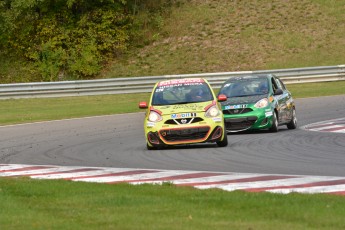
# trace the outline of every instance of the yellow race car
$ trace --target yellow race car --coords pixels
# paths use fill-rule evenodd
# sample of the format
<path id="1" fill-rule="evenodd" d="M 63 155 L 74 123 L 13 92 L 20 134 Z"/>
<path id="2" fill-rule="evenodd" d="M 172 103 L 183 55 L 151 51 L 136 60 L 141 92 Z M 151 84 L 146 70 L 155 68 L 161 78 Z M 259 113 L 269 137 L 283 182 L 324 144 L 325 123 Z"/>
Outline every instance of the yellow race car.
<path id="1" fill-rule="evenodd" d="M 224 119 L 219 102 L 227 100 L 225 95 L 219 95 L 217 100 L 212 89 L 206 79 L 198 78 L 189 78 L 185 79 L 177 79 L 158 82 L 154 87 L 151 95 L 149 104 L 146 102 L 139 102 L 139 108 L 146 109 L 144 124 L 144 130 L 148 150 L 170 146 L 209 142 L 217 143 L 218 146 L 223 147 L 228 145 L 227 135 L 224 126 Z"/>

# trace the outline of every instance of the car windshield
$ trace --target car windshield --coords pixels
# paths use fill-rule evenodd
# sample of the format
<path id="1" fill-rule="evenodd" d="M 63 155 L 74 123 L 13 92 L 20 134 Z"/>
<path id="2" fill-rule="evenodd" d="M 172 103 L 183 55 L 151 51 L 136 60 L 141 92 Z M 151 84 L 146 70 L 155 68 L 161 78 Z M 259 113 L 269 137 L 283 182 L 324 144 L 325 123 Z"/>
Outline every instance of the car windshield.
<path id="1" fill-rule="evenodd" d="M 183 104 L 210 101 L 214 99 L 210 88 L 206 82 L 202 79 L 182 79 L 180 80 L 172 80 L 160 82 L 155 89 L 152 99 L 152 105 L 164 105 Z"/>
<path id="2" fill-rule="evenodd" d="M 228 80 L 222 87 L 220 90 L 219 94 L 223 94 L 227 96 L 228 97 L 241 97 L 259 95 L 267 94 L 269 92 L 268 87 L 268 80 L 269 79 L 260 77 L 262 78 L 256 77 L 258 78 L 236 78 Z"/>

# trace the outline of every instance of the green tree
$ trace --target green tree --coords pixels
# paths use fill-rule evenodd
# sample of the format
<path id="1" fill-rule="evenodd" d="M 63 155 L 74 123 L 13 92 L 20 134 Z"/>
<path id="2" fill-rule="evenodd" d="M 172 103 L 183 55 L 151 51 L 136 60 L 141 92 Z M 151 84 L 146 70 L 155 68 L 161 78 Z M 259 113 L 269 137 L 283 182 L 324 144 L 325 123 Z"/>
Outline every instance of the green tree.
<path id="1" fill-rule="evenodd" d="M 22 56 L 35 63 L 39 70 L 42 76 L 42 80 L 51 81 L 72 78 L 78 78 L 89 77 L 99 73 L 103 61 L 126 50 L 129 44 L 130 38 L 130 32 L 132 17 L 126 12 L 126 2 L 119 0 L 92 0 L 94 1 L 75 0 L 0 0 L 0 29 L 1 33 L 0 42 L 2 47 L 18 55 Z"/>

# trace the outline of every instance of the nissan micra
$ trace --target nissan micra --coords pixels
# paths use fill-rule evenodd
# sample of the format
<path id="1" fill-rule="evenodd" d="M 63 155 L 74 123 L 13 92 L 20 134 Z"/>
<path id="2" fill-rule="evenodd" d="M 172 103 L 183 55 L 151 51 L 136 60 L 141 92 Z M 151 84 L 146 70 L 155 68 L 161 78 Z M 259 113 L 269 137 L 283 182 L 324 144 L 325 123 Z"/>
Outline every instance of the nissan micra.
<path id="1" fill-rule="evenodd" d="M 216 98 L 212 89 L 206 79 L 200 78 L 190 78 L 186 79 L 178 79 L 161 81 L 155 84 L 149 102 L 139 102 L 139 108 L 146 109 L 144 124 L 145 137 L 148 149 L 163 148 L 167 146 L 171 146 L 200 143 L 207 143 L 205 142 L 216 143 L 219 147 L 224 147 L 228 145 L 227 135 L 224 126 L 224 118 L 221 109 L 220 101 L 226 101 L 226 97 L 223 95 Z"/>
<path id="2" fill-rule="evenodd" d="M 223 84 L 219 92 L 219 95 L 225 95 L 227 99 L 221 103 L 225 121 L 225 125 L 227 132 L 238 132 L 248 130 L 268 129 L 273 132 L 278 132 L 278 126 L 286 125 L 288 129 L 296 129 L 297 125 L 296 107 L 293 97 L 281 80 L 272 74 L 261 74 L 259 75 L 252 75 L 237 77 L 231 77 Z"/>

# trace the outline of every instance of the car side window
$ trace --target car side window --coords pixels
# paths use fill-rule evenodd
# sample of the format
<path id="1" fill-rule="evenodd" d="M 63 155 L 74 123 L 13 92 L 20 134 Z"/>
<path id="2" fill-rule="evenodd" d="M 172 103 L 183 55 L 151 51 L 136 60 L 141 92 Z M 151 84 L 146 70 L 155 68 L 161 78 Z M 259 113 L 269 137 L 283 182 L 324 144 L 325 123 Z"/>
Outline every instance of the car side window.
<path id="1" fill-rule="evenodd" d="M 275 81 L 278 88 L 279 89 L 285 90 L 284 89 L 281 84 L 280 80 L 278 78 L 274 78 Z"/>
<path id="2" fill-rule="evenodd" d="M 278 78 L 277 80 L 278 80 L 283 90 L 286 90 L 285 84 L 281 81 L 282 80 Z"/>
<path id="3" fill-rule="evenodd" d="M 275 79 L 276 78 L 271 78 L 272 85 L 274 93 L 275 92 L 277 92 L 275 91 L 279 88 Z"/>

